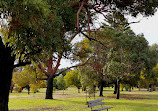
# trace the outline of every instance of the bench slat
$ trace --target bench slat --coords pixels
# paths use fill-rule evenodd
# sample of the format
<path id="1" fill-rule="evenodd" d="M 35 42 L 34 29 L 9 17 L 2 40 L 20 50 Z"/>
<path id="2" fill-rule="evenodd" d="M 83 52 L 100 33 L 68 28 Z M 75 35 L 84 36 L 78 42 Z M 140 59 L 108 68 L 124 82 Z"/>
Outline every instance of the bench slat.
<path id="1" fill-rule="evenodd" d="M 100 102 L 105 99 L 99 99 L 97 100 L 88 101 L 88 104 L 99 102 Z"/>
<path id="2" fill-rule="evenodd" d="M 90 111 L 100 111 L 101 110 L 113 108 L 114 107 L 105 107 L 101 108 L 92 110 Z"/>
<path id="3" fill-rule="evenodd" d="M 91 107 L 99 105 L 104 105 L 106 103 L 102 102 L 98 102 L 100 103 L 89 104 L 88 107 Z"/>

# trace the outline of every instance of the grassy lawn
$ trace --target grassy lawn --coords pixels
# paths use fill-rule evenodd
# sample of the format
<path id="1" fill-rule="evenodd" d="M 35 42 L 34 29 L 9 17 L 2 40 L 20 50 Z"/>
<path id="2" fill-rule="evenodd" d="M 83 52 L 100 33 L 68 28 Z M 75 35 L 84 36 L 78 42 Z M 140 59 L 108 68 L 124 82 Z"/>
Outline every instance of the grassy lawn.
<path id="1" fill-rule="evenodd" d="M 77 88 L 68 88 L 63 95 L 63 91 L 55 91 L 54 94 L 54 100 L 48 100 L 44 99 L 45 95 L 45 89 L 41 89 L 40 92 L 33 94 L 35 93 L 31 93 L 29 96 L 25 91 L 22 93 L 18 93 L 12 92 L 14 93 L 10 94 L 10 98 L 9 107 L 10 111 L 55 111 L 59 110 L 66 111 L 90 111 L 90 107 L 89 109 L 86 104 L 86 93 L 82 92 L 81 93 L 77 93 Z M 114 95 L 112 90 L 110 88 L 106 88 L 105 90 L 104 88 L 104 97 L 98 97 L 98 94 L 99 92 L 96 93 L 96 95 L 95 99 L 103 98 L 105 103 L 105 106 L 109 106 L 114 107 L 108 111 L 158 111 L 158 90 L 157 92 L 137 91 L 127 92 L 125 91 L 121 92 L 120 99 L 118 100 L 115 99 L 116 95 Z M 88 101 L 93 100 L 94 100 L 94 97 L 89 97 L 91 98 L 87 98 Z"/>

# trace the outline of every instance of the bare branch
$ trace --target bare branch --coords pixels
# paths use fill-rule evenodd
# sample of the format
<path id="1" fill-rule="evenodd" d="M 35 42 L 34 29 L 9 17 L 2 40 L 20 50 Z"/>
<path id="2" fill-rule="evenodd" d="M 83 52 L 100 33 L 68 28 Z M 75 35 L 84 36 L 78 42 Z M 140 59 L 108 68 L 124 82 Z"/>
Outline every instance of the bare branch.
<path id="1" fill-rule="evenodd" d="M 100 41 L 99 41 L 94 38 L 90 37 L 87 35 L 85 33 L 81 32 L 83 35 L 91 41 L 91 40 L 95 41 L 99 43 L 105 47 L 107 48 L 107 46 L 105 46 L 105 44 Z"/>
<path id="2" fill-rule="evenodd" d="M 132 22 L 128 23 L 128 25 L 136 23 L 140 23 L 141 20 L 138 21 L 134 22 Z"/>
<path id="3" fill-rule="evenodd" d="M 76 26 L 79 31 L 79 15 L 82 9 L 84 4 L 84 0 L 83 0 L 80 7 L 77 12 L 77 21 Z"/>
<path id="4" fill-rule="evenodd" d="M 70 42 L 74 39 L 79 32 L 78 30 L 70 39 Z"/>

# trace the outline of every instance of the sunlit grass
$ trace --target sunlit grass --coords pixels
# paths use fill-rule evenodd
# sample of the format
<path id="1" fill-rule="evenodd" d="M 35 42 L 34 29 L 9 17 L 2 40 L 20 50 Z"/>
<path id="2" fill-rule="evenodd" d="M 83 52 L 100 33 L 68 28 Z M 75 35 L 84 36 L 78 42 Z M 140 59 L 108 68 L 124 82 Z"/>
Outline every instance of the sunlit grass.
<path id="1" fill-rule="evenodd" d="M 10 94 L 9 110 L 18 110 L 25 109 L 28 111 L 51 111 L 56 110 L 69 111 L 90 111 L 90 108 L 87 107 L 86 102 L 87 101 L 96 99 L 101 98 L 103 98 L 105 103 L 105 106 L 109 106 L 114 107 L 109 111 L 158 111 L 158 92 L 137 91 L 129 92 L 123 91 L 125 92 L 121 92 L 120 98 L 119 100 L 115 99 L 116 97 L 116 95 L 114 95 L 111 88 L 108 88 L 104 89 L 104 97 L 98 97 L 98 92 L 94 95 L 97 97 L 87 97 L 86 99 L 86 93 L 81 91 L 79 94 L 77 88 L 73 88 L 71 87 L 64 91 L 64 96 L 62 90 L 60 91 L 56 90 L 54 93 L 54 100 L 48 100 L 44 99 L 45 97 L 45 89 L 40 89 L 40 92 L 36 93 L 31 93 L 29 96 L 25 90 L 23 93 L 14 93 Z"/>

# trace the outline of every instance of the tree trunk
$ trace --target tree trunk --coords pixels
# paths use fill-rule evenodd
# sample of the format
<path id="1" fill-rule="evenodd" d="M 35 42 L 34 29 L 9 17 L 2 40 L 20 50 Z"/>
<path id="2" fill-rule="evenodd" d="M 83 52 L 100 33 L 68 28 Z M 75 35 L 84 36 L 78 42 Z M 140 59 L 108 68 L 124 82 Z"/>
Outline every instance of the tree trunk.
<path id="1" fill-rule="evenodd" d="M 99 96 L 102 97 L 103 97 L 103 81 L 101 81 L 100 86 L 99 88 L 100 92 Z"/>
<path id="2" fill-rule="evenodd" d="M 80 93 L 80 88 L 78 88 L 78 93 Z"/>
<path id="3" fill-rule="evenodd" d="M 114 93 L 112 94 L 117 94 L 117 81 L 115 82 Z"/>
<path id="4" fill-rule="evenodd" d="M 154 83 L 153 87 L 153 91 L 156 91 L 156 85 Z"/>
<path id="5" fill-rule="evenodd" d="M 28 96 L 30 93 L 30 86 L 28 85 L 27 87 L 28 91 Z"/>
<path id="6" fill-rule="evenodd" d="M 96 86 L 94 84 L 93 88 L 94 100 L 95 98 L 95 92 Z"/>
<path id="7" fill-rule="evenodd" d="M 64 88 L 63 90 L 63 96 L 64 94 Z"/>
<path id="8" fill-rule="evenodd" d="M 5 76 L 1 75 L 2 78 L 0 78 L 0 111 L 8 111 L 8 105 L 9 97 L 9 93 L 11 82 L 12 75 L 12 71 L 10 68 L 10 71 L 7 71 L 3 72 L 2 70 L 1 74 L 5 74 Z M 2 79 L 4 80 L 1 80 Z"/>
<path id="9" fill-rule="evenodd" d="M 117 83 L 117 95 L 116 99 L 119 99 L 120 93 L 120 82 L 119 84 L 120 80 L 118 76 Z"/>
<path id="10" fill-rule="evenodd" d="M 151 92 L 151 90 L 152 84 L 149 84 L 149 90 L 148 88 L 149 92 Z"/>
<path id="11" fill-rule="evenodd" d="M 152 84 L 151 87 L 151 92 L 153 92 L 154 88 L 154 84 Z"/>
<path id="12" fill-rule="evenodd" d="M 83 87 L 82 85 L 82 91 L 86 91 L 86 87 Z"/>
<path id="13" fill-rule="evenodd" d="M 129 86 L 129 92 L 131 92 L 131 86 Z"/>
<path id="14" fill-rule="evenodd" d="M 12 93 L 13 92 L 14 84 L 15 83 L 11 82 L 10 93 Z"/>
<path id="15" fill-rule="evenodd" d="M 12 73 L 14 65 L 14 62 L 15 58 L 11 56 L 11 52 L 12 52 L 10 48 L 4 46 L 4 45 L 1 38 L 0 39 L 0 77 L 1 75 L 0 80 L 0 111 L 8 111 L 8 107 L 9 95 L 10 86 L 11 86 Z"/>
<path id="16" fill-rule="evenodd" d="M 46 95 L 45 99 L 53 99 L 53 79 L 54 77 L 53 76 L 49 76 L 47 80 L 47 84 Z"/>

